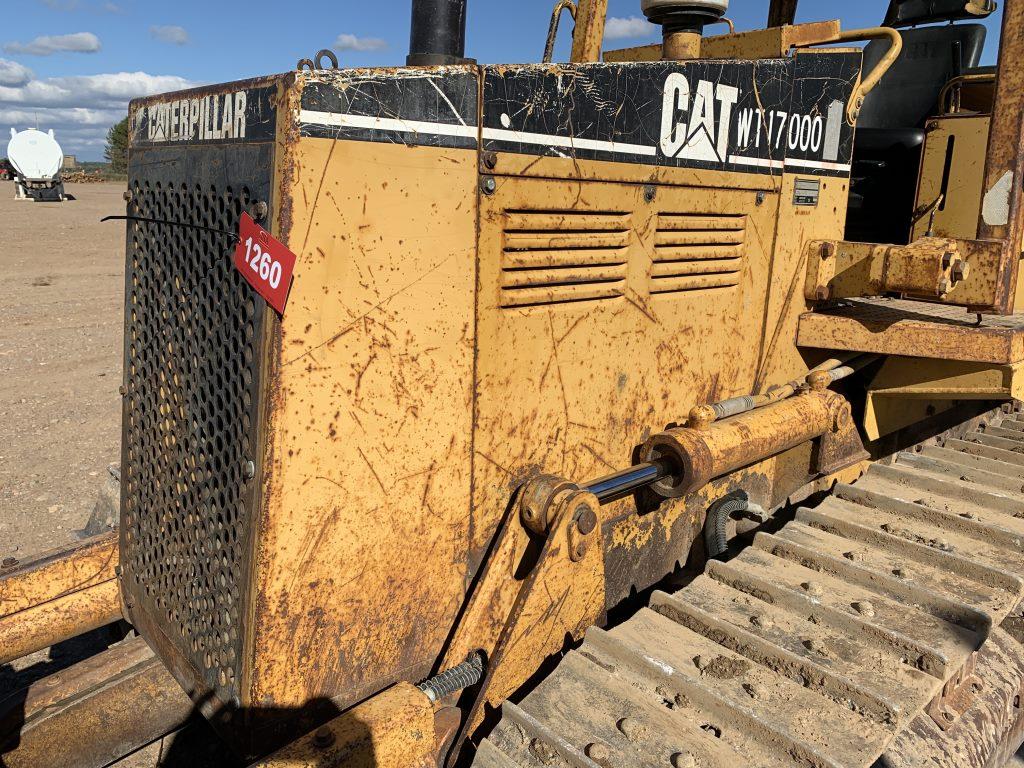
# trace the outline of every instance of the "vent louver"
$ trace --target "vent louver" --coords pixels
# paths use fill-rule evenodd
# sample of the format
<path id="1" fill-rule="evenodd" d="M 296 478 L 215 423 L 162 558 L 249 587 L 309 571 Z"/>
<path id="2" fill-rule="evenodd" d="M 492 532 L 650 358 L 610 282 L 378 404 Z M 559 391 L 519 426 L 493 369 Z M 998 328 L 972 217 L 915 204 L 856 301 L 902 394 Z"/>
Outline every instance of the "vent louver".
<path id="1" fill-rule="evenodd" d="M 630 232 L 628 212 L 585 212 L 520 210 L 506 212 L 503 239 L 500 303 L 503 309 L 612 299 L 624 293 Z"/>
<path id="2" fill-rule="evenodd" d="M 717 214 L 664 213 L 659 215 L 649 287 L 652 294 L 659 294 L 731 287 L 738 285 L 742 274 L 745 250 L 747 217 L 743 215 Z"/>

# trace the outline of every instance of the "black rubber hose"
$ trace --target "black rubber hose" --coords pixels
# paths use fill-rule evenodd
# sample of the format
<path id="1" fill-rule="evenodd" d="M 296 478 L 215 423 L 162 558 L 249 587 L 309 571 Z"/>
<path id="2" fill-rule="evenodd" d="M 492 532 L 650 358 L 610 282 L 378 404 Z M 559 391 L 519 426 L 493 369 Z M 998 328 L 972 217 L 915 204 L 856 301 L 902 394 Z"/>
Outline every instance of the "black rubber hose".
<path id="1" fill-rule="evenodd" d="M 716 558 L 727 552 L 728 548 L 727 525 L 729 519 L 733 514 L 747 510 L 749 500 L 748 495 L 742 491 L 736 491 L 713 503 L 707 512 L 704 528 L 704 541 L 708 559 Z"/>

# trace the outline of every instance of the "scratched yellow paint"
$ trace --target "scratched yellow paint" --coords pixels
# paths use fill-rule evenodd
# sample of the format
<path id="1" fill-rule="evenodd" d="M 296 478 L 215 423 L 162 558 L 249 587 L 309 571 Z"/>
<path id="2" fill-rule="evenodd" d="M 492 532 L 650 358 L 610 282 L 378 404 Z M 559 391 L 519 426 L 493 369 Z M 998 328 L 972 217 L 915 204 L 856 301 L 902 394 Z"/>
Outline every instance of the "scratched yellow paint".
<path id="1" fill-rule="evenodd" d="M 483 191 L 476 152 L 320 139 L 289 139 L 280 185 L 287 200 L 283 235 L 299 259 L 292 296 L 275 345 L 266 447 L 269 472 L 258 522 L 244 689 L 254 705 L 291 707 L 322 695 L 348 705 L 396 681 L 425 676 L 439 655 L 489 543 L 517 486 L 532 472 L 543 471 L 582 481 L 631 464 L 631 450 L 653 432 L 683 420 L 692 406 L 777 384 L 803 372 L 793 329 L 804 307 L 800 285 L 791 302 L 774 295 L 802 274 L 800 236 L 837 237 L 844 189 L 823 190 L 821 207 L 812 212 L 793 209 L 791 178 L 506 155 L 497 157 L 494 194 Z M 666 504 L 641 526 L 613 525 L 611 541 L 641 551 L 656 540 L 670 541 L 685 504 Z M 608 510 L 612 516 L 636 514 L 624 500 Z"/>
<path id="2" fill-rule="evenodd" d="M 469 518 L 469 450 L 471 434 L 477 172 L 475 152 L 374 143 L 303 139 L 294 147 L 289 246 L 298 256 L 295 280 L 278 341 L 277 390 L 268 425 L 269 477 L 258 528 L 250 690 L 257 705 L 297 706 L 315 697 L 342 693 L 347 704 L 406 675 L 425 674 L 439 651 L 464 592 Z"/>
<path id="3" fill-rule="evenodd" d="M 768 309 L 764 319 L 761 361 L 755 383 L 755 391 L 762 391 L 770 385 L 781 383 L 806 367 L 807 363 L 818 364 L 819 358 L 805 359 L 794 342 L 800 315 L 809 310 L 811 305 L 805 300 L 804 289 L 807 270 L 807 242 L 818 239 L 842 239 L 849 192 L 848 179 L 820 177 L 820 198 L 817 206 L 797 206 L 793 203 L 797 174 L 785 174 L 782 179 L 782 197 L 784 204 L 780 212 L 774 260 L 767 293 Z"/>
<path id="4" fill-rule="evenodd" d="M 478 395 L 475 446 L 474 547 L 484 546 L 522 473 L 533 468 L 581 481 L 630 465 L 630 451 L 652 431 L 684 419 L 693 405 L 750 391 L 757 371 L 779 195 L 748 188 L 732 189 L 663 184 L 647 189 L 643 185 L 592 181 L 500 178 L 494 195 L 484 199 L 481 210 Z M 592 258 L 600 260 L 617 295 L 591 299 L 589 293 L 569 287 L 537 306 L 508 306 L 519 299 L 507 286 L 507 268 L 552 261 L 564 269 Z M 522 255 L 514 250 L 522 241 L 516 229 L 526 227 L 571 233 L 550 239 L 551 249 Z M 578 229 L 589 226 L 619 234 L 592 254 L 583 247 L 599 241 Z M 678 264 L 656 262 L 684 258 L 684 271 L 711 268 L 711 273 L 676 279 L 653 275 L 678 271 Z M 719 245 L 684 244 L 671 254 L 666 249 L 673 240 L 723 242 Z M 708 187 L 721 179 L 708 172 L 703 178 Z M 739 230 L 715 232 L 714 227 L 743 227 Z M 692 231 L 672 231 L 671 227 L 692 227 Z"/>
<path id="5" fill-rule="evenodd" d="M 982 202 L 985 156 L 991 118 L 987 116 L 968 115 L 939 118 L 929 121 L 923 152 L 915 208 L 922 209 L 932 206 L 944 192 L 944 200 L 934 209 L 934 218 L 930 213 L 915 222 L 913 234 L 914 239 L 926 236 L 931 227 L 934 236 L 973 239 L 977 236 L 977 224 Z M 943 190 L 943 179 L 947 184 Z"/>

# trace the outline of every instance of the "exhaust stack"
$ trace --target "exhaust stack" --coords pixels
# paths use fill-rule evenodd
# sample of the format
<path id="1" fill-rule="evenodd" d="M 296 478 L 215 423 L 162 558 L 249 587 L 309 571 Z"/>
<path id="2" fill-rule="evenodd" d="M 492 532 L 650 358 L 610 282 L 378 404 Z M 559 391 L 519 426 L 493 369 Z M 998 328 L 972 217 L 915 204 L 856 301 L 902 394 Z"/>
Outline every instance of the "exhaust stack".
<path id="1" fill-rule="evenodd" d="M 432 66 L 465 63 L 465 44 L 467 0 L 412 0 L 412 20 L 410 40 L 410 49 L 407 59 L 407 66 Z"/>

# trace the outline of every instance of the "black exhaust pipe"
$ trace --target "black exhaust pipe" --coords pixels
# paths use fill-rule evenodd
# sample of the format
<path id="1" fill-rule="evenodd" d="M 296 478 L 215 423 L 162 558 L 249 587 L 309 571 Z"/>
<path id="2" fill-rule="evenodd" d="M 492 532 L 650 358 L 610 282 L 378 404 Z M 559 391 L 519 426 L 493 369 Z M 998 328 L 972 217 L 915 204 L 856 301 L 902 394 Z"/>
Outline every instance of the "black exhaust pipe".
<path id="1" fill-rule="evenodd" d="M 433 66 L 466 63 L 465 55 L 466 14 L 467 0 L 412 0 L 412 21 L 410 43 L 410 50 L 406 63 L 411 66 Z"/>

